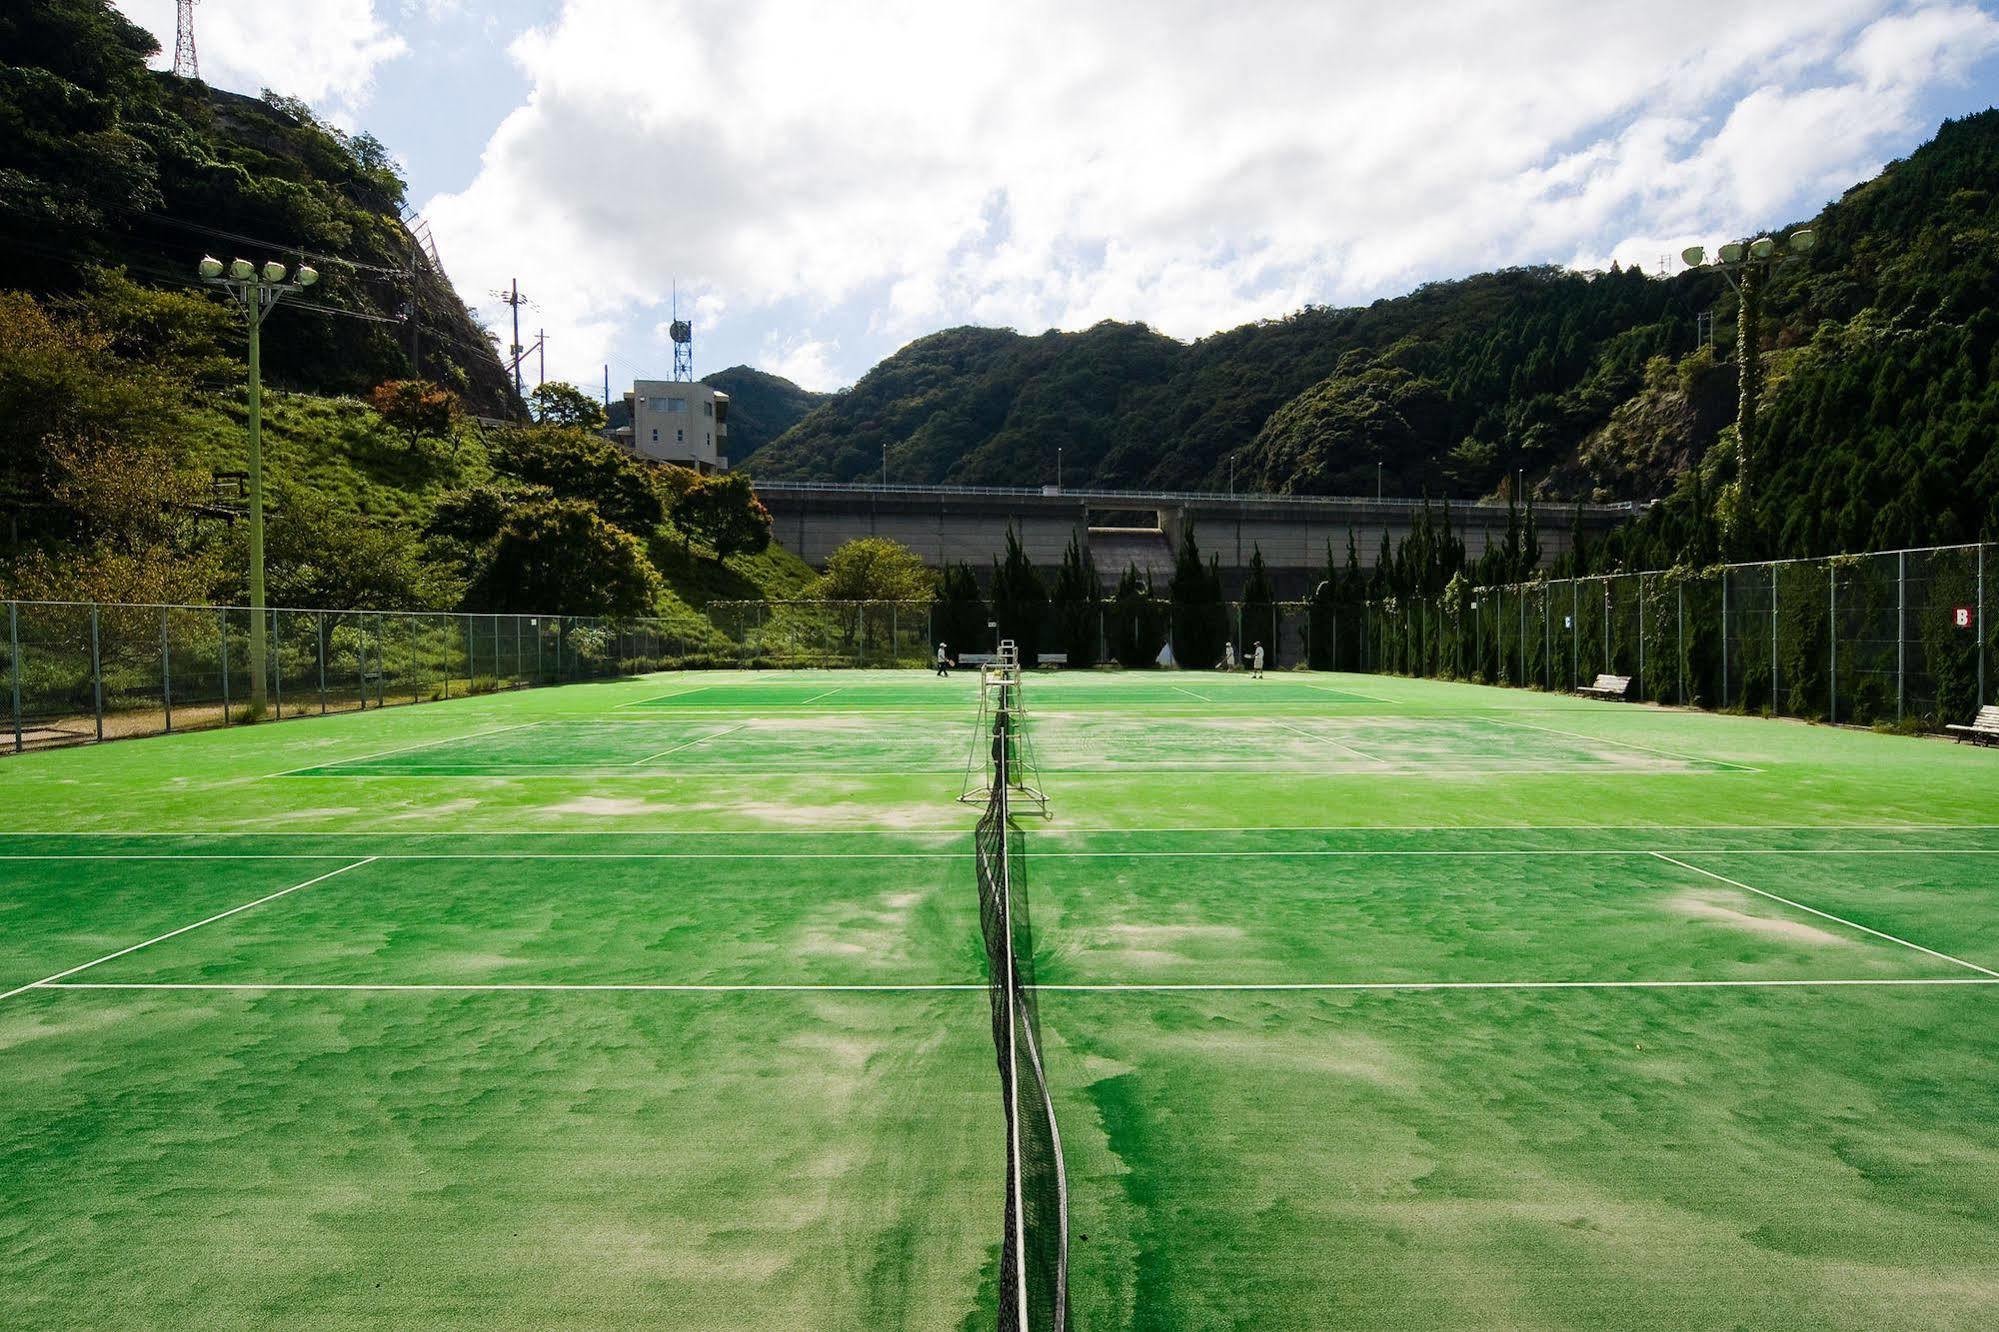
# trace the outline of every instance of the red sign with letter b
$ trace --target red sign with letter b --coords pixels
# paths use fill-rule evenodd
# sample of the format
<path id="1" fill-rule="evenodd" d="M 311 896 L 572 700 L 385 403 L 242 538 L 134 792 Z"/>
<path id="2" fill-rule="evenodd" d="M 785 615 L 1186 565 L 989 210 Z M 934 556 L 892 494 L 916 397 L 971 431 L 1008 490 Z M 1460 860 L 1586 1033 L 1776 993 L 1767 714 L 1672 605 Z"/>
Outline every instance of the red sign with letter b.
<path id="1" fill-rule="evenodd" d="M 1957 607 L 1954 611 L 1954 625 L 1961 629 L 1972 628 L 1973 612 L 1971 607 Z"/>

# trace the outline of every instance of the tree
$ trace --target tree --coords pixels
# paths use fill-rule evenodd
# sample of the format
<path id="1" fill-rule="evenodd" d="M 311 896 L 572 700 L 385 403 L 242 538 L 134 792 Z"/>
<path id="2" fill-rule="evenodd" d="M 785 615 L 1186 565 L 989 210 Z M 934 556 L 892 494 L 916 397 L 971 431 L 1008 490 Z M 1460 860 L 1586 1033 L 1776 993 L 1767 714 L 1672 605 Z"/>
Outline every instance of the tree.
<path id="1" fill-rule="evenodd" d="M 441 438 L 449 434 L 462 411 L 456 395 L 442 386 L 427 380 L 407 379 L 390 381 L 377 386 L 369 396 L 370 403 L 386 424 L 403 435 L 414 452 L 424 440 Z"/>
<path id="2" fill-rule="evenodd" d="M 1056 579 L 1051 597 L 1062 650 L 1066 652 L 1069 666 L 1080 668 L 1093 666 L 1099 658 L 1101 636 L 1102 592 L 1092 554 L 1083 548 L 1077 535 L 1072 534 Z"/>
<path id="3" fill-rule="evenodd" d="M 976 577 L 969 565 L 960 562 L 946 567 L 940 580 L 931 615 L 932 631 L 954 656 L 966 651 L 991 651 L 991 631 L 987 629 L 988 614 Z"/>
<path id="4" fill-rule="evenodd" d="M 496 612 L 626 617 L 648 614 L 654 610 L 663 587 L 639 540 L 603 519 L 591 505 L 582 501 L 558 499 L 521 505 L 509 516 L 492 545 L 487 562 L 467 592 L 467 607 Z"/>
<path id="5" fill-rule="evenodd" d="M 670 513 L 673 524 L 689 536 L 700 540 L 712 547 L 718 564 L 734 554 L 758 554 L 769 546 L 773 532 L 769 512 L 755 494 L 745 473 L 727 473 L 699 479 L 676 500 Z"/>
<path id="6" fill-rule="evenodd" d="M 845 542 L 828 556 L 825 572 L 809 586 L 807 595 L 815 599 L 849 601 L 913 602 L 929 599 L 938 581 L 915 552 L 888 537 L 865 537 Z"/>
<path id="7" fill-rule="evenodd" d="M 992 605 L 1000 639 L 1015 641 L 1023 669 L 1037 665 L 1048 606 L 1047 590 L 1040 575 L 1026 556 L 1015 528 L 1010 524 L 1006 532 L 1004 558 L 996 560 L 990 588 Z"/>
<path id="8" fill-rule="evenodd" d="M 1169 589 L 1172 613 L 1174 655 L 1181 664 L 1204 669 L 1219 663 L 1227 636 L 1226 612 L 1217 560 L 1203 564 L 1191 520 L 1184 526 Z"/>
<path id="9" fill-rule="evenodd" d="M 1121 664 L 1134 668 L 1155 666 L 1166 637 L 1164 616 L 1146 578 L 1133 562 L 1121 576 L 1113 597 L 1110 618 L 1115 627 L 1114 650 Z"/>
<path id="10" fill-rule="evenodd" d="M 1315 670 L 1338 670 L 1338 619 L 1342 594 L 1342 578 L 1331 541 L 1326 542 L 1326 562 L 1322 573 L 1311 595 L 1307 649 L 1308 665 Z"/>
<path id="11" fill-rule="evenodd" d="M 661 468 L 637 458 L 610 440 L 581 429 L 551 426 L 502 430 L 493 435 L 488 445 L 495 469 L 508 476 L 550 489 L 557 497 L 589 502 L 611 523 L 633 534 L 649 534 L 666 519 L 667 509 L 663 493 L 667 473 L 685 469 Z"/>
<path id="12" fill-rule="evenodd" d="M 531 416 L 538 425 L 590 431 L 601 430 L 605 423 L 605 412 L 598 402 L 573 385 L 561 382 L 548 382 L 539 386 L 527 396 Z"/>
<path id="13" fill-rule="evenodd" d="M 1274 668 L 1278 664 L 1282 633 L 1274 587 L 1258 545 L 1254 545 L 1242 596 L 1241 642 L 1238 646 L 1239 653 L 1246 653 L 1254 642 L 1262 642 L 1266 652 L 1266 664 Z"/>

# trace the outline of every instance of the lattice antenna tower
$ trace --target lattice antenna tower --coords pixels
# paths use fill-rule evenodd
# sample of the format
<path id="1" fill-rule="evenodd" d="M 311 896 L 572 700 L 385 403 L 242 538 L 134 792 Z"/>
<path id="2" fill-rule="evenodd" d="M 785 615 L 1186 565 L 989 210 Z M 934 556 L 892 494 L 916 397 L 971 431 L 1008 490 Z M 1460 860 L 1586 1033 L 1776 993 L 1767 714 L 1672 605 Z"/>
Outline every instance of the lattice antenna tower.
<path id="1" fill-rule="evenodd" d="M 172 73 L 179 77 L 197 80 L 200 76 L 194 26 L 193 9 L 198 0 L 178 0 L 176 38 Z"/>
<path id="2" fill-rule="evenodd" d="M 670 327 L 670 336 L 673 346 L 673 378 L 675 382 L 693 382 L 694 376 L 692 322 L 679 318 L 676 283 L 673 289 L 673 312 Z"/>

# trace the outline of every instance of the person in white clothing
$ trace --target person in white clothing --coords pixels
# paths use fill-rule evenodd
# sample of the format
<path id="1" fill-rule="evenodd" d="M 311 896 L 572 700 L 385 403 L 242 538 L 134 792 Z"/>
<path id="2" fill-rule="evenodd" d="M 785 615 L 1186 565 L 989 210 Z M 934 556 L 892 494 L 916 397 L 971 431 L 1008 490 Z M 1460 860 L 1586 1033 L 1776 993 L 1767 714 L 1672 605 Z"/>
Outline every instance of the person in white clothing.
<path id="1" fill-rule="evenodd" d="M 948 678 L 951 662 L 947 653 L 946 645 L 940 642 L 936 648 L 936 673 L 938 677 Z"/>
<path id="2" fill-rule="evenodd" d="M 1252 678 L 1262 678 L 1264 667 L 1264 650 L 1261 643 L 1257 642 L 1253 648 L 1250 661 Z"/>
<path id="3" fill-rule="evenodd" d="M 1233 642 L 1228 642 L 1225 646 L 1223 665 L 1224 670 L 1231 672 L 1236 668 L 1236 658 Z"/>

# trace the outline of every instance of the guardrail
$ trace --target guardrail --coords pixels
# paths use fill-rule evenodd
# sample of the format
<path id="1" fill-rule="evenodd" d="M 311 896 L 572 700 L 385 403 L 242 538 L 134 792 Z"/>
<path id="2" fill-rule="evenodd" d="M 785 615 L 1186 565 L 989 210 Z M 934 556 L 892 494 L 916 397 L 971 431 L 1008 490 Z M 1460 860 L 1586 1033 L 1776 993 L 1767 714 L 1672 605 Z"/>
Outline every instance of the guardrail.
<path id="1" fill-rule="evenodd" d="M 1207 505 L 1346 505 L 1414 512 L 1427 504 L 1439 509 L 1445 501 L 1388 497 L 1177 491 L 1152 491 L 1087 488 L 885 484 L 876 482 L 831 482 L 758 479 L 754 486 L 762 497 L 782 494 L 913 497 L 983 497 L 1074 500 L 1116 505 L 1202 504 Z M 1582 504 L 1585 514 L 1625 517 L 1644 511 L 1651 501 Z M 1503 500 L 1449 501 L 1455 509 L 1505 509 Z M 1575 512 L 1576 505 L 1549 506 L 1546 512 Z"/>

